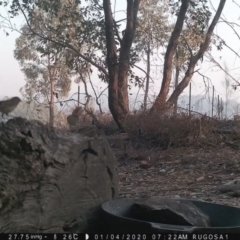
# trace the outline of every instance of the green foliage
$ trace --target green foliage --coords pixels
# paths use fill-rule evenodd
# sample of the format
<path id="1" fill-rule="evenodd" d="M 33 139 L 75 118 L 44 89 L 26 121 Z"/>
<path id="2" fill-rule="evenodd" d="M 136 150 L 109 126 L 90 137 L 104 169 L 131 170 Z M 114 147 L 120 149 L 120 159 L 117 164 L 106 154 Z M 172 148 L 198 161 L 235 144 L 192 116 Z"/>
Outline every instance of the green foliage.
<path id="1" fill-rule="evenodd" d="M 69 48 L 72 52 L 66 60 L 66 64 L 73 70 L 77 71 L 79 67 L 83 69 L 86 64 L 86 60 L 79 60 L 79 53 L 82 53 L 85 57 L 90 58 L 95 62 L 105 66 L 105 58 L 103 62 L 102 59 L 106 57 L 105 46 L 105 29 L 103 12 L 99 5 L 94 3 L 94 1 L 84 1 L 85 5 L 81 7 L 81 1 L 67 0 L 55 0 L 51 1 L 45 0 L 38 1 L 18 0 L 13 0 L 10 4 L 11 11 L 9 11 L 11 18 L 21 13 L 23 14 L 26 20 L 30 25 L 34 24 L 33 33 L 41 38 L 39 42 L 38 50 L 43 54 L 48 54 L 45 47 L 46 41 L 51 41 L 51 45 L 52 49 L 60 50 L 63 48 Z"/>
<path id="2" fill-rule="evenodd" d="M 31 32 L 30 28 L 39 30 L 40 28 L 43 32 L 43 27 L 40 23 L 49 22 L 54 19 L 49 20 L 46 14 L 44 19 L 39 10 L 36 10 L 34 13 L 36 17 L 34 21 L 31 22 L 31 26 L 24 25 L 21 30 L 22 34 L 16 41 L 16 48 L 14 51 L 14 56 L 19 62 L 22 70 L 25 76 L 26 84 L 21 90 L 24 97 L 30 101 L 34 98 L 39 99 L 43 97 L 49 101 L 51 93 L 50 90 L 50 78 L 54 79 L 55 92 L 61 97 L 66 96 L 70 90 L 71 82 L 71 70 L 66 64 L 66 53 L 68 50 L 60 47 L 56 48 L 52 42 L 44 40 Z M 41 17 L 41 21 L 39 21 Z"/>
<path id="3" fill-rule="evenodd" d="M 170 14 L 178 16 L 181 5 L 181 1 L 175 0 L 168 1 L 150 0 L 142 2 L 139 12 L 139 24 L 136 35 L 135 41 L 134 52 L 140 53 L 139 56 L 146 56 L 148 42 L 150 42 L 151 55 L 156 56 L 160 47 L 164 51 L 167 47 L 170 36 L 175 24 L 170 24 L 172 17 Z M 175 66 L 177 65 L 181 71 L 186 71 L 191 57 L 190 48 L 193 55 L 196 54 L 204 39 L 211 13 L 208 7 L 208 2 L 205 0 L 199 1 L 190 1 L 190 5 L 186 15 L 184 28 L 178 42 L 178 45 L 173 62 Z"/>
<path id="4" fill-rule="evenodd" d="M 176 52 L 174 60 L 174 64 L 178 66 L 181 71 L 186 71 L 187 67 L 188 67 L 191 56 L 191 54 L 195 55 L 198 51 L 205 38 L 205 34 L 208 28 L 208 24 L 212 14 L 209 9 L 208 2 L 207 0 L 200 0 L 198 1 L 190 1 L 189 7 L 186 15 L 184 27 L 178 42 L 178 46 Z M 181 2 L 172 0 L 170 2 L 170 7 L 172 15 L 178 15 L 181 6 Z M 212 49 L 210 45 L 209 50 Z M 191 53 L 190 51 L 191 48 Z"/>
<path id="5" fill-rule="evenodd" d="M 72 73 L 85 73 L 93 71 L 88 62 L 98 67 L 99 73 L 99 78 L 104 81 L 107 81 L 106 73 L 102 69 L 107 69 L 106 54 L 106 45 L 105 22 L 103 8 L 99 1 L 93 0 L 80 1 L 76 0 L 38 0 L 34 1 L 30 0 L 13 0 L 9 2 L 10 9 L 9 13 L 11 18 L 22 13 L 28 23 L 25 27 L 29 29 L 27 42 L 36 50 L 36 54 L 28 50 L 27 44 L 21 53 L 19 48 L 19 55 L 24 54 L 26 60 L 36 61 L 37 65 L 26 65 L 25 73 L 31 81 L 41 74 L 45 78 L 46 74 L 38 69 L 42 57 L 50 56 L 52 63 L 61 57 L 68 68 L 72 70 Z M 129 81 L 130 85 L 134 85 L 142 86 L 142 80 L 134 75 L 133 68 L 135 64 L 141 60 L 146 51 L 147 44 L 150 40 L 151 45 L 151 49 L 157 49 L 161 46 L 165 50 L 173 27 L 170 23 L 170 12 L 174 16 L 178 15 L 182 1 L 176 0 L 165 1 L 155 0 L 141 1 L 138 18 L 138 26 L 133 45 L 130 54 L 130 60 Z M 211 14 L 209 10 L 207 0 L 192 0 L 185 18 L 185 25 L 181 36 L 179 40 L 177 51 L 178 58 L 175 57 L 174 63 L 181 66 L 181 70 L 185 70 L 189 62 L 191 55 L 189 51 L 189 46 L 194 54 L 197 52 L 206 32 Z M 115 32 L 115 42 L 119 53 L 121 46 L 119 38 L 125 33 L 119 34 L 120 24 L 115 22 L 116 27 Z M 38 38 L 36 42 L 30 43 L 30 39 Z M 3 5 L 8 3 L 0 0 Z M 221 43 L 219 43 L 219 49 L 221 49 Z M 21 64 L 21 58 L 18 58 Z M 77 82 L 80 79 L 78 75 Z M 45 83 L 43 79 L 40 82 Z"/>
<path id="6" fill-rule="evenodd" d="M 141 51 L 144 56 L 146 54 L 148 42 L 150 41 L 151 49 L 156 49 L 167 44 L 168 40 L 170 36 L 171 27 L 168 20 L 168 5 L 162 1 L 158 0 L 149 0 L 143 1 L 140 6 L 139 13 L 138 26 L 135 39 L 136 49 Z"/>
<path id="7" fill-rule="evenodd" d="M 63 0 L 49 1 L 44 0 L 38 1 L 24 1 L 22 2 L 13 0 L 11 4 L 11 9 L 10 13 L 12 17 L 21 12 L 25 17 L 27 24 L 21 29 L 22 35 L 16 42 L 15 58 L 20 62 L 23 71 L 26 77 L 27 83 L 25 87 L 25 96 L 31 93 L 31 97 L 34 91 L 38 95 L 49 96 L 49 83 L 50 71 L 57 71 L 55 78 L 55 89 L 59 96 L 66 96 L 70 89 L 71 80 L 70 76 L 79 75 L 75 80 L 79 82 L 82 77 L 86 77 L 87 73 L 92 71 L 88 62 L 79 57 L 79 52 L 89 58 L 97 60 L 99 57 L 95 54 L 96 50 L 103 48 L 103 37 L 102 30 L 104 25 L 103 18 L 98 11 L 90 12 L 92 5 L 88 6 L 84 8 L 80 8 L 80 2 Z"/>
<path id="8" fill-rule="evenodd" d="M 148 46 L 150 44 L 151 55 L 155 55 L 159 48 L 167 44 L 170 34 L 170 30 L 168 20 L 168 13 L 167 9 L 168 5 L 164 4 L 161 0 L 146 0 L 141 3 L 139 10 L 138 19 L 138 23 L 130 57 L 131 61 L 131 68 L 129 72 L 129 81 L 133 86 L 143 87 L 144 79 L 140 78 L 133 73 L 134 64 L 140 61 L 146 57 Z"/>

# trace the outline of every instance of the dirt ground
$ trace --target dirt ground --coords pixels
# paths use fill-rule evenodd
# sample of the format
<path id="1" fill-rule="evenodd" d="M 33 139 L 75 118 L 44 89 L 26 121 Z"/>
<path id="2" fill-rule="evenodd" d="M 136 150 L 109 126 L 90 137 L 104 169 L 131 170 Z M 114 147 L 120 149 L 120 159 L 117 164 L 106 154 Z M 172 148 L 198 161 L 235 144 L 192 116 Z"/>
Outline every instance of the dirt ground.
<path id="1" fill-rule="evenodd" d="M 165 150 L 147 150 L 139 149 L 128 151 L 124 154 L 122 150 L 116 147 L 112 147 L 118 159 L 120 184 L 119 197 L 139 197 L 162 196 L 169 196 L 187 198 L 199 199 L 212 202 L 234 206 L 240 206 L 240 198 L 231 196 L 227 193 L 220 193 L 219 187 L 233 180 L 240 179 L 240 151 L 224 146 L 218 146 L 220 147 L 200 148 L 191 147 L 187 148 L 172 148 Z"/>

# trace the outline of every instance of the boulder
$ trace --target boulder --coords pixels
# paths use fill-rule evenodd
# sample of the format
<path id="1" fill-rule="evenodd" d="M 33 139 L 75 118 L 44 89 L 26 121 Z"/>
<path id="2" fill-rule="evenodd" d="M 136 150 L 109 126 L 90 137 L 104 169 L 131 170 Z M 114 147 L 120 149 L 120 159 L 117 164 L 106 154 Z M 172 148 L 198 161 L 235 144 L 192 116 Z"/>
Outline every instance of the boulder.
<path id="1" fill-rule="evenodd" d="M 54 130 L 36 120 L 28 121 L 22 118 L 15 118 L 10 120 L 4 125 L 0 127 L 0 233 L 46 233 L 85 232 L 95 228 L 98 220 L 98 210 L 101 204 L 118 197 L 118 184 L 117 161 L 106 139 L 102 137 L 95 136 L 91 137 L 85 136 L 80 133 L 63 130 Z"/>

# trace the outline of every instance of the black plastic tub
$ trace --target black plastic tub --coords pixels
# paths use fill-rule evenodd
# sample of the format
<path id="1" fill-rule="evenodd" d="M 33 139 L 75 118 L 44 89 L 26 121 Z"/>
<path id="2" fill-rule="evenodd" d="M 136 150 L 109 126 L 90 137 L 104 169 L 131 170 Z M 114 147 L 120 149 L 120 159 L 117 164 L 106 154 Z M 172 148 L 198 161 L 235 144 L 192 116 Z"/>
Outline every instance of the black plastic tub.
<path id="1" fill-rule="evenodd" d="M 102 205 L 101 212 L 101 232 L 122 233 L 180 233 L 240 233 L 240 208 L 224 205 L 195 200 L 181 199 L 181 201 L 186 201 L 195 205 L 202 211 L 209 216 L 211 227 L 205 228 L 207 227 L 187 226 L 173 225 L 157 223 L 143 221 L 133 218 L 132 205 L 136 202 L 143 201 L 147 199 L 118 199 L 113 201 L 107 202 Z"/>

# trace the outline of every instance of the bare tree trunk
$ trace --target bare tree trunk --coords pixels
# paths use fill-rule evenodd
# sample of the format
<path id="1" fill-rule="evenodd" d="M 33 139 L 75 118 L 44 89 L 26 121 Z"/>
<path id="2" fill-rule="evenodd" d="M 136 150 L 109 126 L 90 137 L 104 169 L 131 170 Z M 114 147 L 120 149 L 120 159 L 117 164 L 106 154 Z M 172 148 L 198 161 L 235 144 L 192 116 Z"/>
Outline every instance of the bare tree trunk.
<path id="1" fill-rule="evenodd" d="M 176 49 L 178 40 L 182 29 L 184 20 L 188 7 L 190 1 L 188 0 L 183 1 L 179 12 L 177 21 L 174 29 L 170 38 L 165 57 L 164 68 L 163 79 L 161 89 L 159 94 L 154 104 L 153 105 L 152 110 L 156 109 L 159 106 L 163 103 L 166 103 L 166 99 L 168 94 L 171 80 L 172 70 L 172 62 L 174 53 Z M 179 96 L 182 92 L 188 85 L 194 73 L 194 70 L 197 63 L 203 56 L 207 50 L 209 46 L 214 29 L 219 19 L 225 4 L 226 0 L 220 0 L 218 8 L 212 22 L 209 27 L 204 41 L 200 47 L 199 51 L 194 55 L 192 55 L 190 59 L 188 68 L 182 81 L 178 85 L 169 98 L 167 102 L 167 106 L 172 106 L 177 100 Z"/>
<path id="2" fill-rule="evenodd" d="M 218 8 L 214 17 L 209 27 L 204 41 L 196 55 L 191 56 L 190 62 L 187 70 L 183 79 L 179 84 L 172 94 L 169 98 L 167 102 L 168 102 L 168 105 L 173 105 L 176 100 L 182 92 L 188 85 L 194 73 L 194 69 L 198 61 L 202 58 L 204 54 L 207 50 L 210 44 L 212 35 L 215 27 L 219 19 L 225 4 L 226 0 L 220 0 L 220 2 Z"/>
<path id="3" fill-rule="evenodd" d="M 120 44 L 120 49 L 119 62 L 118 59 L 117 50 L 115 41 L 114 32 L 114 20 L 112 15 L 111 4 L 110 0 L 103 0 L 103 4 L 105 19 L 105 32 L 106 36 L 107 56 L 107 61 L 109 76 L 109 85 L 108 98 L 109 108 L 112 114 L 114 119 L 118 125 L 119 129 L 123 130 L 123 123 L 126 115 L 129 111 L 128 83 L 128 74 L 130 65 L 129 61 L 130 55 L 130 51 L 135 33 L 136 29 L 137 22 L 137 14 L 139 6 L 140 0 L 131 0 L 127 1 L 127 21 L 125 33 L 122 39 L 119 38 Z"/>
<path id="4" fill-rule="evenodd" d="M 108 100 L 109 108 L 111 112 L 114 119 L 119 127 L 121 129 L 121 125 L 118 118 L 120 114 L 118 106 L 118 65 L 117 54 L 117 50 L 114 37 L 114 22 L 113 22 L 111 6 L 110 0 L 105 0 L 103 1 L 103 5 L 105 16 L 105 30 L 106 34 L 107 56 L 107 62 L 109 74 L 109 78 L 108 80 L 109 84 L 108 93 Z"/>
<path id="5" fill-rule="evenodd" d="M 54 80 L 53 76 L 50 76 L 50 92 L 51 90 L 50 97 L 49 109 L 50 117 L 49 122 L 51 127 L 55 126 L 54 125 L 54 100 L 55 96 L 54 98 L 55 87 Z"/>
<path id="6" fill-rule="evenodd" d="M 54 102 L 55 86 L 55 77 L 56 73 L 55 69 L 51 69 L 53 68 L 51 64 L 50 55 L 48 55 L 48 69 L 50 84 L 50 93 L 49 110 L 49 123 L 52 128 L 54 125 Z"/>
<path id="7" fill-rule="evenodd" d="M 149 89 L 150 72 L 150 55 L 151 51 L 150 46 L 150 41 L 148 41 L 147 52 L 147 69 L 146 84 L 144 99 L 144 111 L 148 110 L 147 109 L 147 101 Z"/>
<path id="8" fill-rule="evenodd" d="M 179 69 L 178 63 L 175 68 L 175 89 L 176 89 L 178 85 L 179 79 L 180 67 Z M 176 115 L 177 114 L 178 104 L 178 98 L 177 98 L 174 103 L 174 114 Z"/>
<path id="9" fill-rule="evenodd" d="M 156 99 L 156 100 L 153 105 L 152 109 L 156 109 L 157 107 L 161 106 L 161 104 L 166 102 L 166 100 L 169 90 L 172 77 L 172 63 L 176 48 L 177 48 L 178 40 L 182 31 L 184 20 L 186 15 L 190 0 L 184 0 L 186 1 L 182 1 L 182 4 L 180 9 L 175 27 L 170 38 L 169 42 L 165 56 L 164 65 L 163 76 L 162 85 L 159 94 Z"/>
<path id="10" fill-rule="evenodd" d="M 230 79 L 228 78 L 228 74 L 229 70 L 227 65 L 225 61 L 224 63 L 225 77 L 225 95 L 226 99 L 225 104 L 225 119 L 227 119 L 228 106 L 228 102 L 230 93 Z"/>

